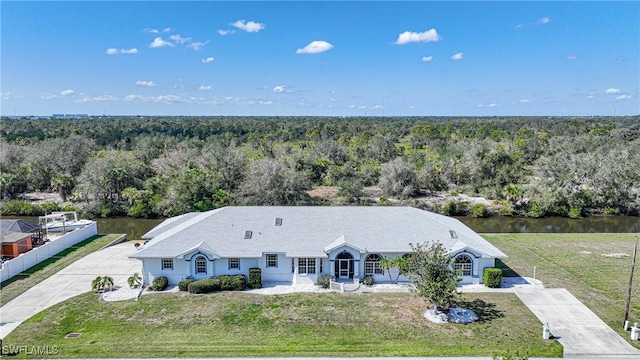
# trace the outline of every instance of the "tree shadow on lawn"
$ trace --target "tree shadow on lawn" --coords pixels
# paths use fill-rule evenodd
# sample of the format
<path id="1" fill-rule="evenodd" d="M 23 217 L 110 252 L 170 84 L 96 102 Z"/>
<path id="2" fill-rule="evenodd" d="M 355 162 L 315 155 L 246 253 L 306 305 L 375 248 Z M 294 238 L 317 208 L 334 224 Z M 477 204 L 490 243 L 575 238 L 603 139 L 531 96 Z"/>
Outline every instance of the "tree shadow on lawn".
<path id="1" fill-rule="evenodd" d="M 477 323 L 484 323 L 492 321 L 492 320 L 504 317 L 503 311 L 497 309 L 495 304 L 486 302 L 480 299 L 475 299 L 471 301 L 457 301 L 456 306 L 471 310 L 475 312 L 478 317 Z"/>

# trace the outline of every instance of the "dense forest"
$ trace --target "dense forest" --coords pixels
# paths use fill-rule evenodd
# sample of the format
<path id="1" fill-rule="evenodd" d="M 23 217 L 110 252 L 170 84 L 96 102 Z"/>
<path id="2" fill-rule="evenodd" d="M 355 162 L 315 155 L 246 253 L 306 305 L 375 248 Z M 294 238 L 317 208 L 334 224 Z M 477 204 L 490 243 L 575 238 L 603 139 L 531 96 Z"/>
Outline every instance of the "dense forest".
<path id="1" fill-rule="evenodd" d="M 494 213 L 539 217 L 553 215 L 576 217 L 598 214 L 638 215 L 640 211 L 640 117 L 569 117 L 425 118 L 210 117 L 96 117 L 81 119 L 2 118 L 0 144 L 0 207 L 4 214 L 30 215 L 69 206 L 92 216 L 127 215 L 137 217 L 171 216 L 191 211 L 203 211 L 227 205 L 380 204 L 406 204 L 444 213 L 484 216 Z M 426 195 L 436 193 L 452 195 L 463 194 L 491 199 L 490 206 L 474 205 L 452 200 L 442 203 L 419 201 Z M 59 192 L 64 203 L 36 207 L 18 197 L 22 192 Z M 328 185 L 337 190 L 336 197 L 329 201 L 310 196 L 310 190 Z M 367 195 L 372 187 L 381 194 L 374 198 Z"/>

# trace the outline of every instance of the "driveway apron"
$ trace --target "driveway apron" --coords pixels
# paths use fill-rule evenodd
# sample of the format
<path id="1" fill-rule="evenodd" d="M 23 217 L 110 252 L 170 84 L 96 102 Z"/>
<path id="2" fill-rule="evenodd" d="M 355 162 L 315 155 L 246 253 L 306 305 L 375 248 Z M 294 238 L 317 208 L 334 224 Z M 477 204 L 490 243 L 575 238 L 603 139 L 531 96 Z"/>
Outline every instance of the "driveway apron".
<path id="1" fill-rule="evenodd" d="M 518 289 L 514 292 L 523 302 L 544 324 L 548 323 L 552 334 L 564 346 L 564 357 L 606 356 L 635 355 L 640 359 L 640 350 L 633 347 L 569 292 L 562 288 L 552 289 L 534 288 L 526 288 Z M 540 333 L 542 337 L 542 327 Z"/>
<path id="2" fill-rule="evenodd" d="M 140 274 L 142 269 L 141 261 L 127 258 L 135 249 L 133 242 L 125 242 L 92 253 L 76 261 L 28 290 L 4 306 L 0 310 L 0 338 L 4 338 L 20 324 L 32 316 L 45 309 L 63 301 L 91 290 L 91 282 L 98 276 L 112 276 L 115 286 L 127 286 L 127 278 L 136 272 Z"/>

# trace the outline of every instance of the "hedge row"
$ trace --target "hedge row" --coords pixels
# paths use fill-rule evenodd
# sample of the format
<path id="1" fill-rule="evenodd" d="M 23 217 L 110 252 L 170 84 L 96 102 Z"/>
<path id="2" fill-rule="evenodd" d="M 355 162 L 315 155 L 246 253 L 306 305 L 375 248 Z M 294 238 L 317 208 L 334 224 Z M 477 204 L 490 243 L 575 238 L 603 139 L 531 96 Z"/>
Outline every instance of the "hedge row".
<path id="1" fill-rule="evenodd" d="M 498 268 L 485 268 L 483 276 L 483 282 L 485 286 L 492 288 L 500 288 L 502 280 L 502 270 Z"/>
<path id="2" fill-rule="evenodd" d="M 247 284 L 246 281 L 246 276 L 241 274 L 242 275 L 224 275 L 212 278 L 203 279 L 196 281 L 187 282 L 186 290 L 190 293 L 195 294 L 200 294 L 218 291 L 240 291 L 244 290 Z"/>

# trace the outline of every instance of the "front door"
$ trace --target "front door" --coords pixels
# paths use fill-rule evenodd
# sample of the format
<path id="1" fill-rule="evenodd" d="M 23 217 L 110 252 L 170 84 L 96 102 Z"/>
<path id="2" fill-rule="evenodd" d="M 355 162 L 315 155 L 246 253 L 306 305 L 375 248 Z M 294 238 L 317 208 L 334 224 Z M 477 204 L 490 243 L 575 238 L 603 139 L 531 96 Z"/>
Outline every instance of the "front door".
<path id="1" fill-rule="evenodd" d="M 346 259 L 340 259 L 339 262 L 339 272 L 338 277 L 341 278 L 349 278 L 350 262 L 352 260 Z"/>

